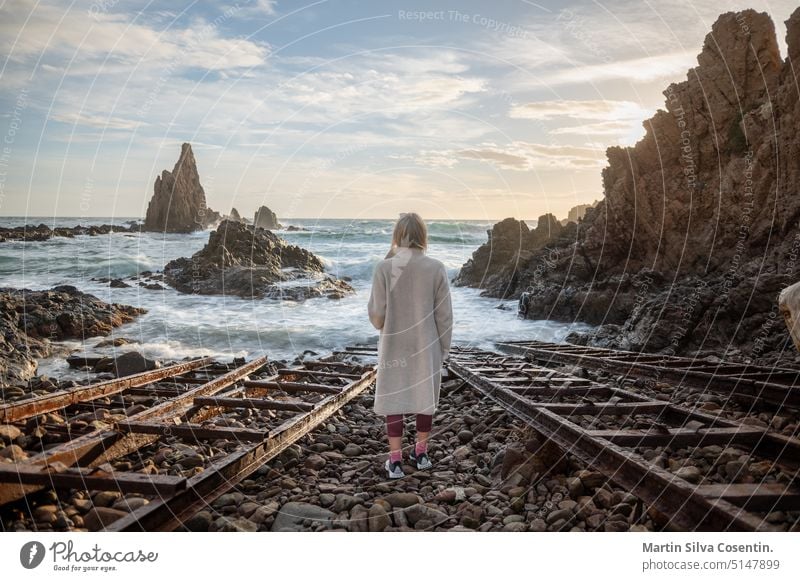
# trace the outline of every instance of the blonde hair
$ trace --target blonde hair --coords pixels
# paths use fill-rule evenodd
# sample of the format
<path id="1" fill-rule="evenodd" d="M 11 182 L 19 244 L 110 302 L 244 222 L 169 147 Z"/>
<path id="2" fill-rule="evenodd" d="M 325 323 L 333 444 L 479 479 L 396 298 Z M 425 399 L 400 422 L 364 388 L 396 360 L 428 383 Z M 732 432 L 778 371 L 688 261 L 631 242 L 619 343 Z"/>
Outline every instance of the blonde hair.
<path id="1" fill-rule="evenodd" d="M 417 248 L 425 250 L 427 247 L 427 229 L 426 225 L 420 216 L 416 213 L 402 213 L 394 228 L 392 240 L 392 249 L 399 247 Z"/>

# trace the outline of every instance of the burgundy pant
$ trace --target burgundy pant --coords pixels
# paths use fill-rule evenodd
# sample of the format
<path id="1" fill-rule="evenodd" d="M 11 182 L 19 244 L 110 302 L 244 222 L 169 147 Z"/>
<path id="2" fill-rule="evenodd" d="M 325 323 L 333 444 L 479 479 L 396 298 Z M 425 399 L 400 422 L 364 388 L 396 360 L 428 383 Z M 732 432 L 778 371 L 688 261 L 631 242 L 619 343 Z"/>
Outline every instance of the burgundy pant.
<path id="1" fill-rule="evenodd" d="M 403 433 L 403 417 L 402 413 L 397 415 L 386 415 L 387 432 L 389 437 L 402 437 Z M 416 428 L 417 432 L 430 432 L 432 425 L 432 415 L 420 414 L 416 414 Z"/>

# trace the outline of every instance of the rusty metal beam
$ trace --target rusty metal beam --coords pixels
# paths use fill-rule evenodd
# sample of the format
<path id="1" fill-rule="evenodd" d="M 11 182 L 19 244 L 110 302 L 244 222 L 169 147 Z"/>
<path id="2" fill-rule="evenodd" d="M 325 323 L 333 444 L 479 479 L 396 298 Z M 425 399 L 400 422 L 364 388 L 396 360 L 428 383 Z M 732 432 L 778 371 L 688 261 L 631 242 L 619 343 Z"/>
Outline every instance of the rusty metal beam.
<path id="1" fill-rule="evenodd" d="M 209 364 L 212 358 L 202 358 L 196 360 L 108 381 L 59 391 L 42 396 L 18 402 L 0 405 L 0 423 L 8 423 L 25 419 L 64 408 L 74 403 L 83 402 L 119 393 L 131 388 L 141 386 L 194 370 Z"/>

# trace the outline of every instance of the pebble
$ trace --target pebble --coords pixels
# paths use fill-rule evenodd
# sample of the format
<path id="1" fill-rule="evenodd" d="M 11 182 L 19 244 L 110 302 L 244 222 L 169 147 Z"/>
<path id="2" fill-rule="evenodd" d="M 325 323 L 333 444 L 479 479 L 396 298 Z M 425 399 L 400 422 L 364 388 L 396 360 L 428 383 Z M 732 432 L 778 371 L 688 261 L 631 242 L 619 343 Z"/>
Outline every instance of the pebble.
<path id="1" fill-rule="evenodd" d="M 91 531 L 98 531 L 109 525 L 128 514 L 124 511 L 106 507 L 97 506 L 93 508 L 83 517 L 85 526 Z"/>
<path id="2" fill-rule="evenodd" d="M 419 495 L 413 493 L 397 492 L 385 496 L 384 500 L 394 507 L 401 508 L 405 508 L 423 502 Z"/>
<path id="3" fill-rule="evenodd" d="M 459 432 L 457 436 L 460 442 L 463 444 L 469 443 L 474 437 L 473 431 L 468 430 L 463 430 Z"/>
<path id="4" fill-rule="evenodd" d="M 528 530 L 528 526 L 522 522 L 510 522 L 503 527 L 503 532 L 524 532 Z"/>
<path id="5" fill-rule="evenodd" d="M 185 522 L 184 523 L 184 527 L 190 531 L 197 532 L 207 532 L 210 528 L 213 521 L 213 518 L 210 512 L 206 511 L 199 511 Z"/>
<path id="6" fill-rule="evenodd" d="M 675 476 L 685 479 L 688 482 L 695 484 L 699 483 L 702 479 L 703 475 L 697 467 L 693 466 L 683 466 L 674 472 Z"/>
<path id="7" fill-rule="evenodd" d="M 361 447 L 359 445 L 352 443 L 348 443 L 342 451 L 342 454 L 348 457 L 353 457 L 362 455 L 363 452 Z"/>
<path id="8" fill-rule="evenodd" d="M 9 443 L 13 441 L 22 434 L 21 430 L 14 426 L 9 424 L 0 424 L 0 438 L 7 443 Z"/>
<path id="9" fill-rule="evenodd" d="M 371 532 L 381 532 L 391 525 L 391 520 L 384 507 L 377 503 L 368 509 L 368 530 Z"/>

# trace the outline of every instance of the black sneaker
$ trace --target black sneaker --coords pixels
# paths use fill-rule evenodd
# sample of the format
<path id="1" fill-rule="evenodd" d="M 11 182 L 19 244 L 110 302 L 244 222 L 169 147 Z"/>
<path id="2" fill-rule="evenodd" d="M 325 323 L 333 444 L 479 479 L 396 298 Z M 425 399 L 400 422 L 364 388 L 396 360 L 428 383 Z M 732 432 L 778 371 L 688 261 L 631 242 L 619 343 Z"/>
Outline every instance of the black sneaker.
<path id="1" fill-rule="evenodd" d="M 413 447 L 409 455 L 410 460 L 415 463 L 417 469 L 422 470 L 428 469 L 432 467 L 432 464 L 427 454 L 423 452 L 417 456 L 415 449 Z"/>
<path id="2" fill-rule="evenodd" d="M 398 479 L 404 477 L 405 475 L 402 469 L 401 463 L 400 461 L 396 461 L 392 464 L 388 458 L 385 463 L 385 468 L 387 471 L 389 479 Z"/>

